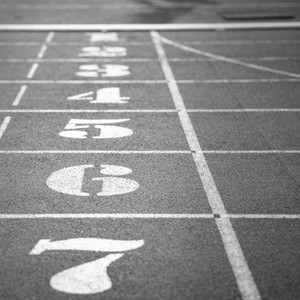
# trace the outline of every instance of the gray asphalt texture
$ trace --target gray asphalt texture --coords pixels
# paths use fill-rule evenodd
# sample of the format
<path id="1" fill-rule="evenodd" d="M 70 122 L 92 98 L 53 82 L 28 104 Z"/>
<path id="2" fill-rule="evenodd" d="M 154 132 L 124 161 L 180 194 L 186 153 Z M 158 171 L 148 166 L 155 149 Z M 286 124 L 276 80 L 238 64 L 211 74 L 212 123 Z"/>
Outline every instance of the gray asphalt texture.
<path id="1" fill-rule="evenodd" d="M 211 209 L 149 32 L 119 32 L 119 42 L 106 42 L 100 45 L 125 47 L 128 55 L 119 58 L 79 57 L 82 47 L 99 45 L 90 41 L 87 33 L 56 33 L 42 58 L 36 58 L 48 33 L 0 32 L 0 125 L 8 115 L 11 119 L 0 141 L 0 187 L 1 193 L 0 214 L 213 214 Z M 196 134 L 221 197 L 228 214 L 266 215 L 270 218 L 231 218 L 231 222 L 262 299 L 300 299 L 300 236 L 299 232 L 300 196 L 300 157 L 299 78 L 211 59 L 163 44 L 165 51 Z M 89 219 L 85 218 L 61 219 L 0 219 L 0 284 L 0 300 L 25 299 L 151 299 L 243 299 L 226 253 L 214 217 L 200 219 L 176 218 Z M 256 2 L 236 1 L 126 1 L 126 5 L 118 1 L 52 2 L 22 1 L 6 1 L 0 3 L 0 23 L 149 23 L 228 22 L 225 15 L 234 21 L 246 21 L 259 12 L 265 16 L 257 21 L 289 19 L 299 20 L 300 4 L 296 1 L 264 1 Z M 277 70 L 300 74 L 300 30 L 252 30 L 254 31 L 160 32 L 162 36 L 198 50 Z M 50 286 L 50 278 L 62 270 L 104 257 L 107 253 L 91 251 L 47 251 L 40 255 L 28 255 L 40 239 L 59 241 L 73 238 L 102 238 L 118 240 L 144 240 L 144 246 L 127 252 L 107 269 L 113 287 L 98 295 L 73 295 L 57 291 Z M 133 130 L 133 134 L 122 138 L 92 139 L 100 131 L 88 127 L 86 139 L 65 138 L 59 135 L 71 119 L 130 119 L 117 125 Z M 91 180 L 99 175 L 100 165 L 112 165 L 130 168 L 133 172 L 122 177 L 139 183 L 139 188 L 131 193 L 97 197 L 102 188 L 101 182 Z M 63 194 L 50 188 L 46 183 L 51 174 L 61 169 L 88 164 L 94 167 L 85 170 L 81 190 L 90 194 L 86 197 Z M 119 86 L 121 96 L 130 98 L 126 104 L 104 104 L 66 100 L 71 96 Z M 129 66 L 130 74 L 125 76 L 88 78 L 75 75 L 84 64 L 116 64 Z M 28 86 L 17 107 L 12 105 L 22 85 Z M 31 80 L 25 77 L 34 62 L 39 64 Z M 115 153 L 62 153 L 66 151 L 115 151 Z M 275 219 L 279 214 L 298 215 L 296 219 Z M 270 150 L 299 151 L 295 153 L 271 153 Z M 243 109 L 261 109 L 261 111 L 240 111 Z M 151 153 L 151 151 L 170 151 L 166 153 Z M 15 151 L 33 151 L 25 153 Z"/>

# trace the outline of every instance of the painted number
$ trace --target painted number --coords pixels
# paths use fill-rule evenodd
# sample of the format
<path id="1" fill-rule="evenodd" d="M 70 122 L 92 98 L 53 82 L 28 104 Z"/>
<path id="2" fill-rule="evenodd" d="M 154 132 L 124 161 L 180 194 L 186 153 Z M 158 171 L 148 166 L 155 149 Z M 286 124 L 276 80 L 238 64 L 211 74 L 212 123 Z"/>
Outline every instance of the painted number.
<path id="1" fill-rule="evenodd" d="M 90 46 L 88 47 L 84 47 L 81 49 L 81 53 L 78 54 L 79 57 L 118 57 L 125 56 L 127 55 L 127 51 L 126 48 L 122 47 L 114 47 L 106 46 L 100 47 L 94 46 Z"/>
<path id="2" fill-rule="evenodd" d="M 107 125 L 108 124 L 112 124 L 126 122 L 131 119 L 105 119 L 107 120 L 101 119 L 71 119 L 65 127 L 65 130 L 60 132 L 59 135 L 66 138 L 81 139 L 86 139 L 88 135 L 87 130 L 82 129 L 87 129 L 92 125 L 96 129 L 100 131 L 98 135 L 91 137 L 94 139 L 101 139 L 118 138 L 132 135 L 133 131 L 127 128 L 119 126 Z"/>
<path id="3" fill-rule="evenodd" d="M 90 42 L 115 42 L 119 41 L 119 39 L 117 33 L 113 32 L 111 33 L 86 33 L 86 35 L 90 38 Z"/>
<path id="4" fill-rule="evenodd" d="M 88 65 L 82 65 L 78 68 L 81 70 L 77 72 L 76 75 L 82 77 L 90 77 L 95 78 L 100 76 L 103 77 L 118 77 L 130 75 L 129 67 L 125 65 L 117 65 L 105 64 L 100 66 L 96 64 L 90 64 Z"/>
<path id="5" fill-rule="evenodd" d="M 92 91 L 72 96 L 71 96 L 66 99 L 71 100 L 86 100 L 94 104 L 106 103 L 123 104 L 128 103 L 129 97 L 121 97 L 120 94 L 120 88 L 116 87 L 112 87 L 110 88 L 105 88 L 99 89 L 95 92 Z"/>
<path id="6" fill-rule="evenodd" d="M 135 181 L 130 179 L 119 177 L 117 176 L 123 176 L 132 173 L 132 170 L 126 167 L 110 165 L 100 165 L 100 174 L 105 176 L 92 178 L 93 181 L 100 181 L 99 186 L 101 186 L 101 191 L 97 193 L 97 196 L 106 196 L 119 195 L 129 193 L 134 191 L 139 188 L 139 184 Z M 52 189 L 60 193 L 71 195 L 88 197 L 90 194 L 82 191 L 85 170 L 89 168 L 94 168 L 94 165 L 80 165 L 78 166 L 74 166 L 61 169 L 52 173 L 46 182 L 47 186 Z"/>
<path id="7" fill-rule="evenodd" d="M 123 252 L 136 249 L 142 247 L 144 244 L 144 240 L 117 240 L 97 238 L 76 238 L 57 241 L 52 241 L 49 239 L 42 239 L 36 244 L 29 254 L 32 255 L 39 255 L 46 251 L 83 251 L 106 252 L 110 252 L 114 253 L 106 256 L 62 271 L 52 276 L 50 280 L 50 284 L 52 288 L 58 291 L 71 294 L 90 294 L 101 293 L 112 288 L 112 281 L 108 275 L 107 270 L 111 263 L 121 258 L 124 254 Z"/>

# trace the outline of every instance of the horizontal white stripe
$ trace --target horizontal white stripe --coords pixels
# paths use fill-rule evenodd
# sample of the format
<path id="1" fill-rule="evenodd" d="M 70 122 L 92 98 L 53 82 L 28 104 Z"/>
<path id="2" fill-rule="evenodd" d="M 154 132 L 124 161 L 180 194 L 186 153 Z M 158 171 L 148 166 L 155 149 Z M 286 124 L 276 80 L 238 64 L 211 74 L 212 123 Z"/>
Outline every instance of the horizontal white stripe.
<path id="1" fill-rule="evenodd" d="M 170 31 L 193 30 L 233 30 L 256 29 L 287 29 L 300 28 L 300 22 L 292 21 L 294 22 L 245 22 L 223 23 L 199 23 L 155 24 L 0 24 L 0 31 L 153 31 L 151 30 L 160 31 Z"/>
<path id="2" fill-rule="evenodd" d="M 0 219 L 207 219 L 218 218 L 251 219 L 300 219 L 300 214 L 228 214 L 224 215 L 202 214 L 138 214 L 140 213 L 132 214 L 114 213 L 114 214 L 80 213 L 72 214 L 71 212 L 66 214 L 0 214 Z"/>

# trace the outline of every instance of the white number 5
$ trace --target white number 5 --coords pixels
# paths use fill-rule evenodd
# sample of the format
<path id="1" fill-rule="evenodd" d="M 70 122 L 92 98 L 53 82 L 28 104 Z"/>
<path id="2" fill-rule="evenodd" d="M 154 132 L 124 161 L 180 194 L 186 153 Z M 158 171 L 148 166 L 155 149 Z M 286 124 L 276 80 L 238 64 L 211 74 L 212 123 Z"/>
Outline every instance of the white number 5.
<path id="1" fill-rule="evenodd" d="M 95 129 L 97 129 L 100 131 L 99 135 L 93 136 L 92 139 L 99 139 L 118 138 L 132 135 L 133 131 L 127 128 L 119 126 L 107 125 L 108 124 L 112 124 L 126 122 L 131 119 L 71 119 L 65 127 L 64 130 L 59 133 L 59 135 L 66 138 L 81 139 L 86 139 L 88 135 L 87 131 L 81 129 L 88 129 L 92 124 Z"/>

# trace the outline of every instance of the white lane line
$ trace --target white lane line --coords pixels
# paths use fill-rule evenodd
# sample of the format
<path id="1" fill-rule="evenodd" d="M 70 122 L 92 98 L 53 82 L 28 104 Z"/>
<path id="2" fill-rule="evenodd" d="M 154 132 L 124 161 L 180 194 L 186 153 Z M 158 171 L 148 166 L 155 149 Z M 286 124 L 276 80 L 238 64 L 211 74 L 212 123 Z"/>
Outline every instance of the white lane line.
<path id="1" fill-rule="evenodd" d="M 292 39 L 288 40 L 279 39 L 277 40 L 228 40 L 222 41 L 222 40 L 202 41 L 182 41 L 176 40 L 176 42 L 188 45 L 205 45 L 210 46 L 210 45 L 214 46 L 218 46 L 218 45 L 222 46 L 241 45 L 263 45 L 284 44 L 296 44 L 300 43 L 300 40 L 296 39 Z"/>
<path id="2" fill-rule="evenodd" d="M 188 112 L 196 112 L 215 113 L 244 113 L 251 112 L 249 113 L 256 112 L 268 113 L 273 112 L 300 112 L 300 108 L 244 108 L 242 109 L 187 109 Z"/>
<path id="3" fill-rule="evenodd" d="M 101 109 L 103 110 L 97 109 L 0 109 L 0 113 L 102 113 L 100 112 L 107 113 L 175 113 L 179 111 L 175 109 Z M 296 113 L 300 112 L 300 108 L 275 108 L 251 109 L 244 108 L 246 109 L 187 109 L 187 112 L 194 113 L 285 113 Z M 19 101 L 18 98 L 21 92 L 21 89 L 15 100 L 15 102 Z M 26 91 L 22 91 L 23 93 Z"/>
<path id="4" fill-rule="evenodd" d="M 193 53 L 207 57 L 217 60 L 234 64 L 257 70 L 264 71 L 275 74 L 283 75 L 296 78 L 300 78 L 300 74 L 293 73 L 279 70 L 273 68 L 265 67 L 250 63 L 248 63 L 238 60 L 218 55 L 213 54 L 206 51 L 199 50 L 191 47 L 180 44 L 163 37 L 161 37 L 161 40 L 165 43 L 172 46 L 183 50 L 189 52 Z"/>
<path id="5" fill-rule="evenodd" d="M 108 113 L 173 113 L 178 111 L 175 109 L 156 109 L 158 110 L 152 109 L 123 109 L 125 110 L 120 109 L 110 110 L 111 109 L 106 110 L 92 109 L 4 109 L 0 109 L 0 113 L 5 113 L 9 112 L 14 113 L 97 113 L 101 112 Z"/>
<path id="6" fill-rule="evenodd" d="M 0 154 L 189 154 L 192 152 L 189 150 L 0 150 Z"/>
<path id="7" fill-rule="evenodd" d="M 88 31 L 154 31 L 152 30 L 161 31 L 171 31 L 194 30 L 233 30 L 266 29 L 293 29 L 300 28 L 300 22 L 295 21 L 291 22 L 251 22 L 219 23 L 192 23 L 148 24 L 0 24 L 0 31 L 75 31 L 79 31 L 83 32 Z"/>
<path id="8" fill-rule="evenodd" d="M 54 32 L 49 32 L 45 40 L 45 43 L 48 44 L 51 42 L 54 37 L 55 32 L 54 34 Z"/>
<path id="9" fill-rule="evenodd" d="M 155 84 L 166 83 L 166 81 L 164 80 L 0 80 L 0 84 L 142 84 Z"/>
<path id="10" fill-rule="evenodd" d="M 0 63 L 5 62 L 13 63 L 28 62 L 51 63 L 55 63 L 60 62 L 64 63 L 81 62 L 139 62 L 143 63 L 148 62 L 155 62 L 158 60 L 154 58 L 30 58 L 24 59 L 20 58 L 11 58 L 7 59 L 0 59 Z M 292 56 L 290 57 L 231 57 L 234 59 L 245 61 L 291 61 L 300 60 L 300 56 Z M 170 58 L 169 61 L 174 62 L 219 62 L 221 61 L 211 58 L 178 58 Z"/>
<path id="11" fill-rule="evenodd" d="M 185 150 L 0 150 L 0 154 L 186 154 L 197 153 L 197 151 Z M 202 154 L 300 154 L 300 150 L 202 150 Z"/>
<path id="12" fill-rule="evenodd" d="M 192 154 L 200 177 L 210 205 L 212 210 L 213 214 L 227 214 L 226 210 L 222 201 L 200 145 L 188 114 L 185 107 L 183 100 L 177 85 L 171 68 L 167 59 L 166 54 L 162 45 L 160 35 L 156 32 L 151 32 L 151 34 L 163 71 L 168 82 L 168 86 L 173 98 L 175 106 L 179 111 L 178 114 L 189 145 L 191 150 L 198 151 Z M 241 294 L 244 300 L 256 300 L 261 299 L 260 295 L 237 238 L 234 230 L 229 219 L 216 219 L 216 223 L 219 231 L 229 260 Z"/>
<path id="13" fill-rule="evenodd" d="M 179 219 L 202 218 L 214 218 L 214 214 L 100 214 L 94 213 L 96 214 L 0 214 L 0 219 L 28 219 L 51 218 L 69 218 L 73 219 L 84 218 L 107 219 L 111 218 L 114 219 L 155 219 L 159 218 L 168 219 L 168 218 L 175 219 Z"/>
<path id="14" fill-rule="evenodd" d="M 38 59 L 42 58 L 44 55 L 48 47 L 47 45 L 42 45 L 42 47 L 41 47 L 39 52 L 37 56 Z"/>
<path id="15" fill-rule="evenodd" d="M 39 66 L 39 63 L 34 63 L 31 67 L 27 75 L 28 80 L 29 79 L 33 78 L 34 75 L 36 71 Z"/>
<path id="16" fill-rule="evenodd" d="M 0 80 L 0 84 L 165 84 L 167 80 Z M 175 82 L 182 84 L 186 84 L 203 83 L 207 84 L 240 83 L 269 83 L 292 82 L 299 82 L 300 78 L 263 78 L 259 79 L 220 79 L 198 80 L 178 80 Z"/>
<path id="17" fill-rule="evenodd" d="M 6 130 L 11 119 L 11 117 L 10 116 L 6 116 L 3 121 L 0 127 L 0 139 L 1 139 L 5 131 Z"/>
<path id="18" fill-rule="evenodd" d="M 21 63 L 19 62 L 37 62 L 41 63 L 52 62 L 61 62 L 65 63 L 74 62 L 144 62 L 154 62 L 158 60 L 156 59 L 144 58 L 95 58 L 46 58 L 42 59 L 36 58 L 21 59 L 15 58 L 12 58 L 8 59 L 0 59 L 0 62 Z"/>
<path id="19" fill-rule="evenodd" d="M 228 218 L 237 219 L 300 219 L 300 214 L 236 214 L 218 215 L 210 214 L 141 214 L 138 213 L 134 214 L 127 213 L 129 214 L 118 213 L 110 214 L 93 213 L 89 214 L 85 213 L 77 213 L 75 214 L 69 213 L 65 214 L 0 214 L 0 219 L 214 219 L 212 218 L 219 219 L 217 218 L 224 219 Z"/>
<path id="20" fill-rule="evenodd" d="M 257 45 L 290 44 L 299 44 L 300 40 L 296 39 L 289 39 L 291 40 L 285 39 L 287 40 L 227 40 L 199 41 L 180 40 L 176 40 L 176 42 L 181 43 L 185 45 L 193 45 L 214 46 L 222 46 Z M 41 46 L 44 42 L 36 42 L 32 41 L 26 42 L 27 41 L 21 42 L 10 42 L 0 42 L 0 46 Z M 135 46 L 149 46 L 153 44 L 146 42 L 141 42 L 119 41 L 114 41 L 114 45 Z M 69 42 L 51 42 L 51 46 L 63 46 L 61 47 L 70 46 L 84 46 L 87 44 L 83 42 Z"/>
<path id="21" fill-rule="evenodd" d="M 28 86 L 26 85 L 22 85 L 12 104 L 14 106 L 18 106 L 27 89 Z"/>
<path id="22" fill-rule="evenodd" d="M 49 32 L 45 40 L 45 41 L 41 47 L 38 53 L 37 58 L 39 59 L 43 58 L 44 55 L 48 47 L 48 43 L 51 42 L 52 38 L 54 37 L 54 33 L 53 32 Z M 33 64 L 30 69 L 27 75 L 28 80 L 29 79 L 32 79 L 37 70 L 39 66 L 39 63 L 33 63 Z"/>

